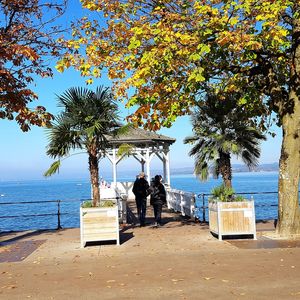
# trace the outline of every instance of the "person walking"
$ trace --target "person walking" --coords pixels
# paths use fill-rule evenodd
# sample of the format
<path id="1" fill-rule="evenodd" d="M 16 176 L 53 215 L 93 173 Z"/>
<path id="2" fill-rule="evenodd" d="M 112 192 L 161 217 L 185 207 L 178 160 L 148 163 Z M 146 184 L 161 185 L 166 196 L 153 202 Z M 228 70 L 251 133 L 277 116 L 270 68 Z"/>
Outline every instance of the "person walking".
<path id="1" fill-rule="evenodd" d="M 164 187 L 162 183 L 162 178 L 160 175 L 156 175 L 153 180 L 150 189 L 151 192 L 150 197 L 150 204 L 153 206 L 155 221 L 154 227 L 158 227 L 162 226 L 161 218 L 162 208 L 165 203 L 166 205 L 166 192 Z"/>
<path id="2" fill-rule="evenodd" d="M 140 227 L 146 226 L 145 225 L 146 212 L 147 202 L 147 198 L 149 191 L 149 184 L 147 180 L 146 181 L 144 172 L 141 172 L 134 183 L 133 188 L 132 190 L 135 196 L 135 198 L 137 209 L 138 218 L 140 223 Z"/>

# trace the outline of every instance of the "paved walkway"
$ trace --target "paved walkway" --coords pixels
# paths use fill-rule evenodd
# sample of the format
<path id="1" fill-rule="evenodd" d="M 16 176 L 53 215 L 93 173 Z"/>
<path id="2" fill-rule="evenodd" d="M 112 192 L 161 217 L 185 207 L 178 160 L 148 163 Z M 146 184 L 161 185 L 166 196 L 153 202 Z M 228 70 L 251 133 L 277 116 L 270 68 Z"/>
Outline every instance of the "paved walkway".
<path id="1" fill-rule="evenodd" d="M 273 227 L 272 223 L 257 223 L 258 241 L 246 240 L 229 240 L 220 242 L 210 234 L 207 224 L 202 224 L 180 219 L 176 215 L 164 212 L 166 224 L 161 228 L 124 226 L 121 231 L 121 245 L 107 244 L 95 244 L 81 249 L 79 228 L 53 231 L 12 233 L 0 236 L 0 257 L 9 257 L 8 252 L 15 252 L 15 259 L 3 260 L 0 264 L 0 299 L 148 299 L 300 299 L 300 249 L 297 241 L 275 241 L 271 239 Z"/>

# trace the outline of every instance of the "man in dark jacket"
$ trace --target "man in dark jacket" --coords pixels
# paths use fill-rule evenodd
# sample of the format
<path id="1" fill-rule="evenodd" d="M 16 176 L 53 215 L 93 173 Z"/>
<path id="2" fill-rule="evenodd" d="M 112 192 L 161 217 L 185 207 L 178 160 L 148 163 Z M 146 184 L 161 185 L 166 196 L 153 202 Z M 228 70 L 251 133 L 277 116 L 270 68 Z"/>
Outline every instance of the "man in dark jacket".
<path id="1" fill-rule="evenodd" d="M 146 209 L 147 203 L 147 199 L 149 188 L 149 184 L 147 180 L 146 181 L 144 172 L 141 172 L 138 177 L 134 183 L 133 188 L 132 190 L 135 196 L 138 217 L 140 222 L 140 227 L 145 226 Z"/>
<path id="2" fill-rule="evenodd" d="M 154 211 L 155 223 L 154 227 L 158 227 L 162 225 L 161 220 L 162 206 L 167 203 L 166 202 L 166 192 L 164 187 L 162 183 L 161 182 L 162 177 L 160 175 L 156 175 L 154 178 L 153 182 L 152 182 L 150 190 L 151 190 L 150 203 L 153 207 Z"/>

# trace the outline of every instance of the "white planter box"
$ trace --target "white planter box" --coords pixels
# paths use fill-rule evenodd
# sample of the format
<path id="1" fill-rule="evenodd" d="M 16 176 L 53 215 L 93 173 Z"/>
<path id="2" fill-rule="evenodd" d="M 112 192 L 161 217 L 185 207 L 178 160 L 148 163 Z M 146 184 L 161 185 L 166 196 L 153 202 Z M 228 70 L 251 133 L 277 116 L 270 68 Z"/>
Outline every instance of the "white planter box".
<path id="1" fill-rule="evenodd" d="M 254 201 L 230 202 L 221 202 L 217 201 L 209 203 L 209 223 L 210 231 L 218 235 L 219 240 L 222 240 L 222 235 L 253 235 L 253 238 L 256 239 L 256 225 L 255 218 Z"/>
<path id="2" fill-rule="evenodd" d="M 100 207 L 84 208 L 80 207 L 80 223 L 81 243 L 81 247 L 85 247 L 86 242 L 99 241 L 103 241 L 116 240 L 117 245 L 121 244 L 120 243 L 119 238 L 119 230 L 118 209 L 117 205 L 113 207 Z"/>

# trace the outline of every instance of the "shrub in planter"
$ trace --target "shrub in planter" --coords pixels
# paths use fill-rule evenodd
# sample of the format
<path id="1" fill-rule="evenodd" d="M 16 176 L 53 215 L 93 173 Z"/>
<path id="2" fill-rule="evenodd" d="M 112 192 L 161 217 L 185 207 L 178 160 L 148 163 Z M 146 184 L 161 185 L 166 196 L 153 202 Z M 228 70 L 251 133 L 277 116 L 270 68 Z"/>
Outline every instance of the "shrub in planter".
<path id="1" fill-rule="evenodd" d="M 116 242 L 119 246 L 119 226 L 118 205 L 112 200 L 101 200 L 97 207 L 94 207 L 92 201 L 87 201 L 82 204 L 80 208 L 80 222 L 81 242 L 81 246 L 84 247 L 86 242 L 97 241 L 101 241 L 116 240 Z"/>
<path id="2" fill-rule="evenodd" d="M 209 224 L 211 232 L 217 234 L 220 241 L 223 235 L 253 235 L 253 238 L 256 239 L 256 230 L 255 217 L 254 202 L 253 200 L 249 201 L 240 196 L 235 195 L 233 189 L 223 186 L 215 187 L 212 191 L 212 196 L 209 200 Z"/>
<path id="3" fill-rule="evenodd" d="M 89 201 L 84 201 L 81 206 L 83 208 L 101 207 L 113 207 L 117 204 L 112 200 L 101 200 L 101 202 L 97 204 L 99 205 L 93 206 L 93 201 L 91 200 L 87 200 Z"/>
<path id="4" fill-rule="evenodd" d="M 229 202 L 234 202 L 245 201 L 244 197 L 240 195 L 236 195 L 234 189 L 231 187 L 227 187 L 223 184 L 221 185 L 216 187 L 212 189 L 211 193 L 212 195 L 209 199 L 210 202 L 214 201 Z"/>

